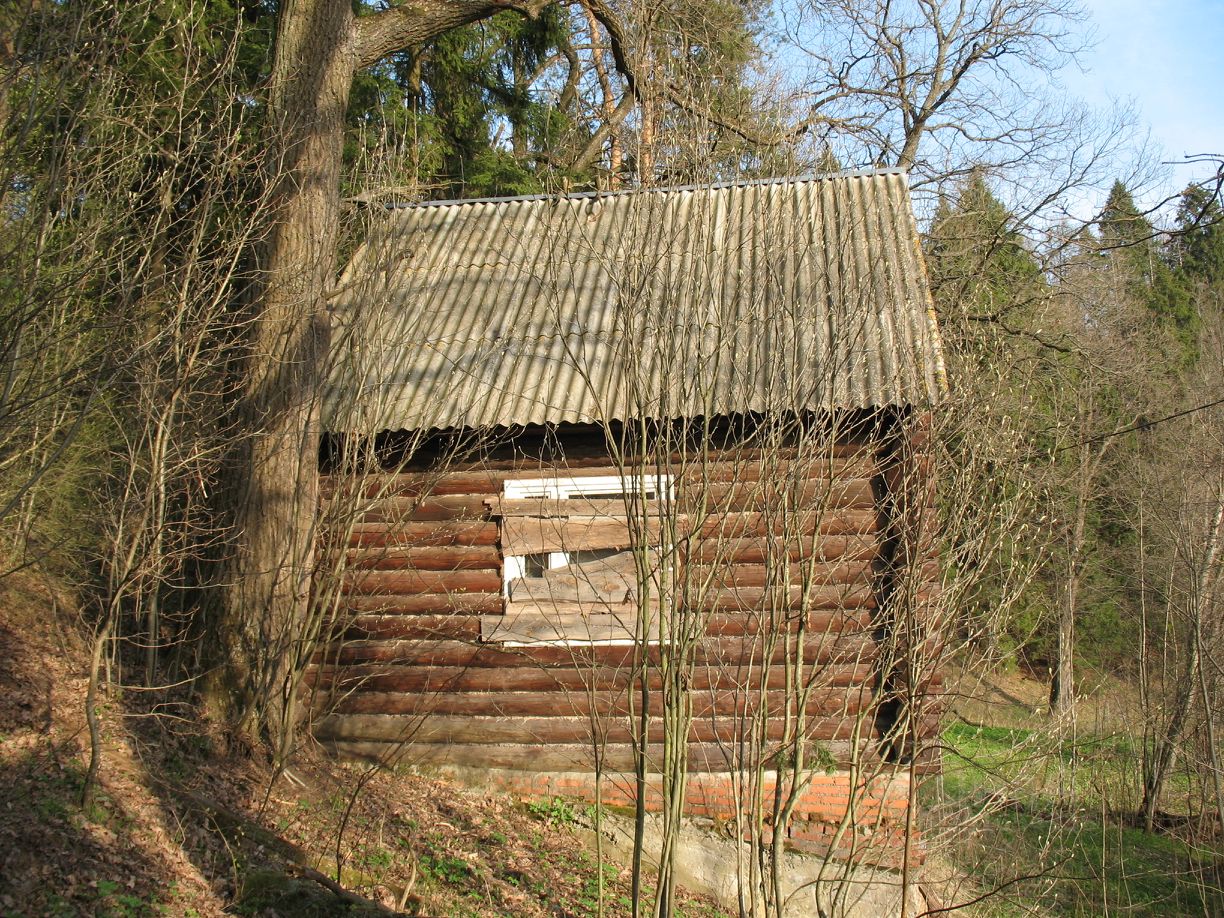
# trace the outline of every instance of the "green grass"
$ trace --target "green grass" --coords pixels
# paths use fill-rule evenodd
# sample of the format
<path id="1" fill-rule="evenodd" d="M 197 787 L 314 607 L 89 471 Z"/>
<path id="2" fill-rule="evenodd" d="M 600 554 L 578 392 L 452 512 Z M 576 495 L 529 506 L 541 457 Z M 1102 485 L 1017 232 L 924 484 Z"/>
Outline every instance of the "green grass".
<path id="1" fill-rule="evenodd" d="M 1179 841 L 1101 820 L 1057 818 L 1020 811 L 1004 811 L 993 815 L 983 834 L 994 856 L 978 862 L 977 879 L 984 890 L 1004 885 L 1025 874 L 1040 874 L 1008 888 L 990 913 L 1002 916 L 1031 914 L 1032 906 L 1051 916 L 1127 915 L 1155 918 L 1220 914 L 1224 904 L 1218 889 L 1219 878 L 1211 875 L 1211 858 Z"/>
<path id="2" fill-rule="evenodd" d="M 978 909 L 978 915 L 996 918 L 1035 914 L 1073 918 L 1103 915 L 1148 916 L 1155 918 L 1224 914 L 1218 853 L 1196 848 L 1171 835 L 1149 834 L 1129 826 L 1125 815 L 1135 811 L 1139 761 L 1135 742 L 1127 736 L 1080 737 L 1073 745 L 1038 730 L 957 723 L 945 729 L 943 797 L 939 807 L 968 825 L 952 834 L 950 858 L 983 892 L 1001 888 L 1002 892 Z M 1173 793 L 1186 793 L 1185 780 Z"/>
<path id="3" fill-rule="evenodd" d="M 1083 735 L 1071 740 L 1033 729 L 1013 727 L 981 726 L 961 722 L 949 726 L 944 730 L 945 752 L 944 759 L 946 792 L 955 796 L 1001 792 L 1023 802 L 1057 801 L 1099 809 L 1102 803 L 1113 813 L 1134 812 L 1140 804 L 1140 758 L 1137 740 L 1123 734 Z M 1184 773 L 1174 773 L 1168 781 L 1163 807 L 1171 812 L 1186 812 L 1185 801 L 1197 790 Z"/>

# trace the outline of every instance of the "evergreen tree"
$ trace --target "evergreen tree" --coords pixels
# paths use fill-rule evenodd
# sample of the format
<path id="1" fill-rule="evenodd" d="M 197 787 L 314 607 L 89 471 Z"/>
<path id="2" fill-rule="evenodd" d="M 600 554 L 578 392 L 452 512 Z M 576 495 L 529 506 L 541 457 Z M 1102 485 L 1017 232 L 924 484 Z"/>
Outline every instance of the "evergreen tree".
<path id="1" fill-rule="evenodd" d="M 768 156 L 748 138 L 766 134 L 761 113 L 755 110 L 743 76 L 759 54 L 754 35 L 761 5 L 757 0 L 672 0 L 651 9 L 648 21 L 626 26 L 641 31 L 636 63 L 638 104 L 634 116 L 614 124 L 620 153 L 606 164 L 589 154 L 620 106 L 590 96 L 630 91 L 602 58 L 601 35 L 590 36 L 591 23 L 582 14 L 560 5 L 547 7 L 533 20 L 509 11 L 448 32 L 427 44 L 397 52 L 356 76 L 350 100 L 345 154 L 351 191 L 364 192 L 368 171 L 378 173 L 388 152 L 408 152 L 410 179 L 397 184 L 443 198 L 507 195 L 596 187 L 598 173 L 608 167 L 623 173 L 613 184 L 634 179 L 692 182 L 751 172 Z"/>
<path id="2" fill-rule="evenodd" d="M 1043 398 L 1018 378 L 1011 378 L 1001 367 L 1032 364 L 1035 356 L 1033 341 L 1014 333 L 1027 326 L 1029 311 L 1048 288 L 1039 265 L 1011 213 L 991 189 L 984 169 L 971 172 L 951 194 L 940 198 L 924 241 L 933 295 L 947 346 L 950 371 L 966 387 L 980 388 L 980 401 L 1001 428 L 1033 415 L 1032 405 Z M 981 569 L 978 590 L 962 604 L 960 626 L 966 634 L 977 635 L 978 649 L 987 655 L 1012 652 L 1017 644 L 1027 643 L 1042 615 L 1040 605 L 1027 597 L 1011 612 L 1009 623 L 1001 623 L 996 612 L 1008 591 L 1010 572 L 1033 566 L 1041 547 L 1019 541 L 1008 545 Z M 1001 475 L 998 483 L 987 486 L 1000 506 L 1020 499 L 1015 489 L 1023 485 Z M 956 564 L 976 568 L 984 563 L 975 558 L 959 557 Z M 1038 431 L 1047 424 L 1020 425 Z M 1051 379 L 1053 374 L 1041 374 L 1038 379 Z"/>
<path id="3" fill-rule="evenodd" d="M 960 188 L 954 202 L 944 198 L 939 202 L 926 242 L 926 248 L 934 298 L 945 319 L 956 325 L 965 319 L 975 321 L 1004 322 L 1028 305 L 1044 290 L 1045 284 L 1040 267 L 1008 209 L 993 193 L 982 170 L 973 170 Z"/>
<path id="4" fill-rule="evenodd" d="M 582 140 L 574 121 L 577 58 L 572 48 L 570 15 L 562 8 L 553 5 L 531 20 L 511 11 L 446 33 L 427 45 L 398 52 L 355 77 L 349 109 L 345 155 L 357 190 L 364 190 L 363 157 L 376 158 L 390 150 L 411 150 L 412 181 L 403 183 L 430 189 L 433 196 L 444 198 L 523 194 L 543 191 L 554 162 L 567 160 L 562 147 Z"/>
<path id="5" fill-rule="evenodd" d="M 1180 346 L 1182 361 L 1192 359 L 1197 337 L 1198 317 L 1191 298 L 1180 279 L 1165 260 L 1159 235 L 1151 223 L 1139 210 L 1129 189 L 1119 179 L 1112 187 L 1098 222 L 1101 250 L 1122 273 L 1127 292 L 1138 302 L 1143 304 L 1157 325 L 1172 333 Z"/>
<path id="6" fill-rule="evenodd" d="M 637 129 L 638 161 L 634 164 L 640 182 L 685 183 L 740 177 L 754 172 L 772 157 L 756 146 L 752 138 L 773 133 L 766 114 L 753 105 L 753 97 L 745 85 L 745 74 L 759 53 L 755 35 L 766 5 L 758 0 L 668 0 L 651 9 L 638 24 L 639 40 L 646 50 L 648 87 Z"/>
<path id="7" fill-rule="evenodd" d="M 1219 194 L 1200 184 L 1190 184 L 1182 194 L 1176 218 L 1176 231 L 1171 245 L 1177 264 L 1177 270 L 1184 283 L 1200 282 L 1215 286 L 1224 283 L 1224 209 L 1220 207 Z"/>

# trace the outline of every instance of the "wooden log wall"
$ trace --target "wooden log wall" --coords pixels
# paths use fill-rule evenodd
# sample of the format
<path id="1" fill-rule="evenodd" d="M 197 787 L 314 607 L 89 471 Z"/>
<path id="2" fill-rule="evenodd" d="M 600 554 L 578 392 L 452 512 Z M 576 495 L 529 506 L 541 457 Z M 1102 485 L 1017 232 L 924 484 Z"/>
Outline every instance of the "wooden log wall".
<path id="1" fill-rule="evenodd" d="M 395 761 L 555 772 L 589 769 L 594 759 L 593 736 L 599 736 L 606 769 L 627 770 L 632 767 L 631 704 L 644 680 L 653 691 L 663 685 L 655 664 L 669 649 L 654 643 L 642 651 L 623 644 L 507 643 L 490 637 L 489 621 L 506 614 L 502 591 L 502 539 L 517 538 L 499 515 L 530 508 L 502 505 L 506 480 L 541 478 L 553 473 L 537 459 L 504 459 L 440 471 L 367 476 L 360 481 L 324 476 L 324 570 L 334 572 L 341 623 L 334 642 L 319 654 L 308 676 L 317 737 L 341 754 Z M 781 713 L 799 681 L 805 736 L 839 761 L 877 750 L 872 726 L 879 679 L 879 568 L 889 522 L 881 517 L 882 469 L 877 446 L 865 439 L 833 446 L 819 462 L 729 452 L 683 467 L 664 515 L 674 521 L 686 619 L 701 629 L 688 682 L 694 700 L 689 763 L 693 771 L 723 771 L 762 703 Z M 555 471 L 564 478 L 619 475 L 606 458 L 587 456 Z M 768 721 L 765 741 L 776 748 L 787 730 L 781 714 Z M 612 503 L 599 508 L 599 523 L 625 528 Z M 551 609 L 580 618 L 591 609 Z M 933 581 L 937 572 L 929 558 L 923 577 Z"/>

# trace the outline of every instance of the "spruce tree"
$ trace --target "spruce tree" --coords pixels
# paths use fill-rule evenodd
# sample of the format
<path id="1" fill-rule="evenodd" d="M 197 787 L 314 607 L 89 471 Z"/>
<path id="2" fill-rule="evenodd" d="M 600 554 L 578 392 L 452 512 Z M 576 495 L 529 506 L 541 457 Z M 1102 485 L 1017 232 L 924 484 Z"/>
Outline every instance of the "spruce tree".
<path id="1" fill-rule="evenodd" d="M 1112 187 L 1098 222 L 1101 250 L 1123 273 L 1127 292 L 1138 302 L 1142 303 L 1157 326 L 1171 333 L 1176 339 L 1181 351 L 1180 359 L 1184 361 L 1192 359 L 1197 337 L 1198 317 L 1191 298 L 1181 280 L 1165 260 L 1160 235 L 1149 220 L 1139 210 L 1129 189 L 1118 179 Z"/>
<path id="2" fill-rule="evenodd" d="M 1184 283 L 1199 282 L 1215 286 L 1224 283 L 1224 210 L 1220 205 L 1218 193 L 1200 184 L 1190 184 L 1182 194 L 1176 217 L 1176 231 L 1171 246 L 1177 262 L 1177 270 Z"/>
<path id="3" fill-rule="evenodd" d="M 933 294 L 944 318 L 954 326 L 967 319 L 975 323 L 1005 323 L 1034 300 L 1044 286 L 1042 272 L 1012 214 L 992 191 L 982 170 L 975 169 L 960 188 L 954 202 L 944 198 L 938 205 L 926 242 Z"/>

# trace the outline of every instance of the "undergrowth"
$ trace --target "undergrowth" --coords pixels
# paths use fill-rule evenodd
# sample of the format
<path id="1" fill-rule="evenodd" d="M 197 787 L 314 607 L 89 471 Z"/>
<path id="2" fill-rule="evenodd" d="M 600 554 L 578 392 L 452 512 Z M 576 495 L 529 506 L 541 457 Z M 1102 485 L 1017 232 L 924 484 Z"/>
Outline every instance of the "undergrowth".
<path id="1" fill-rule="evenodd" d="M 1224 914 L 1224 877 L 1220 868 L 1221 839 L 1169 832 L 1146 832 L 1136 827 L 1140 766 L 1138 739 L 1126 732 L 1079 733 L 1071 737 L 1055 729 L 1013 725 L 1019 718 L 998 717 L 1002 724 L 952 723 L 944 729 L 944 773 L 939 782 L 930 783 L 924 791 L 932 825 L 942 822 L 950 829 L 938 839 L 944 856 L 971 884 L 957 893 L 960 902 L 981 898 L 971 913 L 986 918 L 1040 915 L 1061 918 L 1114 915 L 1172 918 Z M 1169 785 L 1167 807 L 1184 809 L 1193 789 L 1185 775 Z"/>

